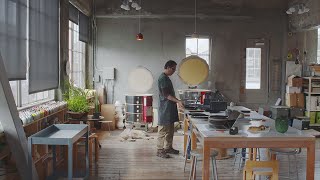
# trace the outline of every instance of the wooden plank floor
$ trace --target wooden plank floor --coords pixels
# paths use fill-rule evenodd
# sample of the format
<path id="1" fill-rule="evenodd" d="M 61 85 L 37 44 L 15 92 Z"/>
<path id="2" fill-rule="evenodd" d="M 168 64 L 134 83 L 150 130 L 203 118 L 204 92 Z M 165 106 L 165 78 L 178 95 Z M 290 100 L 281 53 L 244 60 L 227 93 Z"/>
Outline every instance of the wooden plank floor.
<path id="1" fill-rule="evenodd" d="M 143 139 L 139 139 L 134 142 L 121 142 L 119 135 L 122 131 L 113 131 L 109 137 L 109 133 L 102 135 L 100 140 L 102 147 L 100 154 L 98 163 L 92 166 L 90 179 L 134 180 L 163 180 L 167 179 L 176 180 L 183 180 L 188 179 L 190 167 L 190 163 L 187 163 L 186 173 L 183 172 L 184 160 L 181 154 L 171 156 L 174 158 L 167 159 L 163 159 L 156 156 L 156 141 L 157 133 L 151 133 L 150 136 L 154 138 L 149 140 Z M 226 160 L 217 160 L 219 180 L 235 180 L 242 179 L 242 171 L 234 170 L 233 163 L 233 159 Z M 306 153 L 304 149 L 298 157 L 299 179 L 301 180 L 305 179 Z M 320 138 L 317 141 L 315 179 L 320 179 Z M 288 165 L 287 156 L 283 157 L 280 157 L 280 175 L 287 175 Z M 184 136 L 176 134 L 174 137 L 174 147 L 182 151 L 183 137 Z M 199 162 L 197 167 L 197 179 L 201 179 L 201 162 Z M 288 178 L 280 177 L 280 179 L 286 179 Z M 229 151 L 232 153 L 233 149 Z"/>

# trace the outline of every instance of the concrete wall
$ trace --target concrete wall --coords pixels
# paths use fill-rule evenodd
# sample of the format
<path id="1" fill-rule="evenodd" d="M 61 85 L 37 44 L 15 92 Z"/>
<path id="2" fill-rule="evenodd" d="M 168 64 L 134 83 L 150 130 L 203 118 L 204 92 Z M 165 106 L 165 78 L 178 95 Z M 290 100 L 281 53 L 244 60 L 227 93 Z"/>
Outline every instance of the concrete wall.
<path id="1" fill-rule="evenodd" d="M 106 82 L 105 86 L 108 92 L 108 103 L 114 103 L 115 100 L 120 100 L 124 103 L 125 94 L 130 92 L 127 86 L 127 78 L 129 71 L 137 66 L 142 65 L 149 69 L 153 74 L 155 81 L 152 88 L 148 93 L 154 94 L 154 106 L 157 107 L 157 98 L 158 94 L 156 81 L 158 77 L 163 70 L 163 66 L 168 59 L 172 59 L 179 63 L 185 56 L 185 36 L 192 33 L 194 25 L 193 19 L 141 19 L 141 30 L 144 35 L 144 41 L 136 41 L 135 36 L 138 32 L 138 19 L 108 18 L 99 18 L 97 21 L 97 69 L 104 67 L 116 67 L 116 80 Z M 209 36 L 214 39 L 212 44 L 211 73 L 208 80 L 212 82 L 210 88 L 207 81 L 201 87 L 210 89 L 217 88 L 232 101 L 239 102 L 241 76 L 241 70 L 240 65 L 243 58 L 241 51 L 245 51 L 246 40 L 252 38 L 265 38 L 270 40 L 270 50 L 269 57 L 271 66 L 273 61 L 281 61 L 286 55 L 283 54 L 283 50 L 286 32 L 286 21 L 285 17 L 275 15 L 271 17 L 256 17 L 251 19 L 232 21 L 207 19 L 199 20 L 197 28 L 199 34 Z M 273 104 L 280 95 L 280 86 L 271 90 L 267 102 Z M 175 88 L 175 90 L 188 88 L 181 81 L 175 73 L 171 78 Z M 261 106 L 252 102 L 242 102 L 242 104 L 253 107 Z M 277 75 L 271 77 L 281 79 L 281 71 Z M 114 84 L 114 89 L 112 94 L 112 84 Z M 271 68 L 270 73 L 275 73 Z"/>
<path id="2" fill-rule="evenodd" d="M 317 63 L 317 47 L 318 33 L 316 29 L 314 30 L 306 30 L 301 32 L 291 33 L 293 34 L 288 37 L 288 50 L 294 49 L 297 48 L 300 52 L 300 54 L 299 59 L 303 66 L 303 70 L 302 75 L 305 76 L 310 76 L 311 74 L 310 69 L 308 65 L 312 63 Z"/>
<path id="3" fill-rule="evenodd" d="M 292 0 L 289 2 L 289 6 L 290 6 L 301 3 L 305 3 L 306 7 L 307 7 L 311 10 L 309 12 L 302 14 L 293 13 L 292 15 L 289 15 L 289 27 L 290 31 L 301 31 L 313 29 L 320 26 L 320 1 L 318 0 L 306 0 L 302 1 L 298 0 Z"/>

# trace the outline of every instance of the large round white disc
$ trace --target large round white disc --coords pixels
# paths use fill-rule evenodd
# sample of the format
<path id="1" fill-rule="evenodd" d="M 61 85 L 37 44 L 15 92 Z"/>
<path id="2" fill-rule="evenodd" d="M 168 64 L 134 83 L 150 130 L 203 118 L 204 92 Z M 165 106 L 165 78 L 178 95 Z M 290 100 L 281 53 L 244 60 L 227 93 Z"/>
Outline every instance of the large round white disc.
<path id="1" fill-rule="evenodd" d="M 128 79 L 128 85 L 130 90 L 135 93 L 144 93 L 151 89 L 152 87 L 153 82 L 153 78 L 152 74 L 147 68 L 143 67 L 138 67 L 129 72 Z"/>

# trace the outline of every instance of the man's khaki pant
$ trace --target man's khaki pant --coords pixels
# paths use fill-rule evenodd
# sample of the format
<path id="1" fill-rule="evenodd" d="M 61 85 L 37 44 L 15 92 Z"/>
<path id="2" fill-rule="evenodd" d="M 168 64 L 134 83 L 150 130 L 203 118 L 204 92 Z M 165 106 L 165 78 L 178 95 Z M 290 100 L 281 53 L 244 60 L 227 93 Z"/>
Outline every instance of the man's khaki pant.
<path id="1" fill-rule="evenodd" d="M 157 147 L 159 150 L 165 148 L 163 149 L 168 149 L 172 148 L 173 137 L 174 133 L 174 123 L 171 123 L 173 124 L 162 126 L 158 126 L 158 142 Z"/>

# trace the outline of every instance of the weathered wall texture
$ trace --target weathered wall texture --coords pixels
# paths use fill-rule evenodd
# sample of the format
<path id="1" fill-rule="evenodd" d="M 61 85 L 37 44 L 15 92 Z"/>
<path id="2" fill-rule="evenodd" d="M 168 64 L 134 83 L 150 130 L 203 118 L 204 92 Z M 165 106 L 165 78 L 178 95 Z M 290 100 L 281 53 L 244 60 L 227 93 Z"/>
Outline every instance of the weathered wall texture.
<path id="1" fill-rule="evenodd" d="M 300 52 L 299 59 L 303 66 L 303 76 L 310 76 L 311 74 L 310 69 L 308 65 L 312 63 L 317 63 L 317 44 L 318 34 L 317 30 L 307 30 L 300 32 L 292 33 L 292 35 L 288 36 L 288 50 L 294 49 L 297 48 Z"/>
<path id="2" fill-rule="evenodd" d="M 125 19 L 99 18 L 97 21 L 98 30 L 97 35 L 97 69 L 104 67 L 116 67 L 116 81 L 105 81 L 105 86 L 108 92 L 108 103 L 114 103 L 115 100 L 120 100 L 124 103 L 124 94 L 131 92 L 127 86 L 127 78 L 129 71 L 138 66 L 142 65 L 149 69 L 153 74 L 155 81 L 152 88 L 148 93 L 154 94 L 154 106 L 157 107 L 157 78 L 163 70 L 164 63 L 169 59 L 173 59 L 179 63 L 185 56 L 185 37 L 193 32 L 193 19 L 141 19 L 141 30 L 145 38 L 143 41 L 136 41 L 135 36 L 138 32 L 138 19 Z M 246 40 L 252 38 L 265 38 L 270 40 L 270 49 L 269 56 L 271 68 L 273 61 L 282 61 L 286 55 L 283 50 L 286 32 L 286 18 L 282 15 L 275 15 L 266 17 L 256 17 L 246 20 L 236 20 L 232 21 L 207 19 L 198 20 L 198 34 L 210 36 L 213 39 L 211 63 L 211 73 L 208 81 L 201 86 L 211 89 L 217 88 L 231 100 L 237 103 L 239 102 L 241 75 L 240 65 L 242 57 L 241 52 L 245 50 Z M 267 103 L 273 104 L 280 95 L 280 87 L 270 90 L 269 97 Z M 187 88 L 175 74 L 172 78 L 175 90 Z M 242 102 L 242 104 L 251 107 L 256 107 L 260 105 L 253 102 Z M 270 68 L 270 77 L 278 79 L 281 79 L 280 74 L 273 75 L 275 72 Z M 208 88 L 209 80 L 212 85 Z M 274 80 L 270 78 L 270 83 Z M 114 83 L 114 91 L 112 86 Z"/>
<path id="3" fill-rule="evenodd" d="M 306 7 L 307 7 L 311 10 L 309 12 L 302 14 L 297 14 L 296 12 L 291 15 L 289 15 L 289 30 L 292 31 L 301 31 L 313 29 L 320 26 L 320 1 L 318 0 L 301 0 L 303 1 L 297 0 L 291 0 L 289 3 L 289 7 L 293 5 L 301 3 L 305 3 Z"/>

